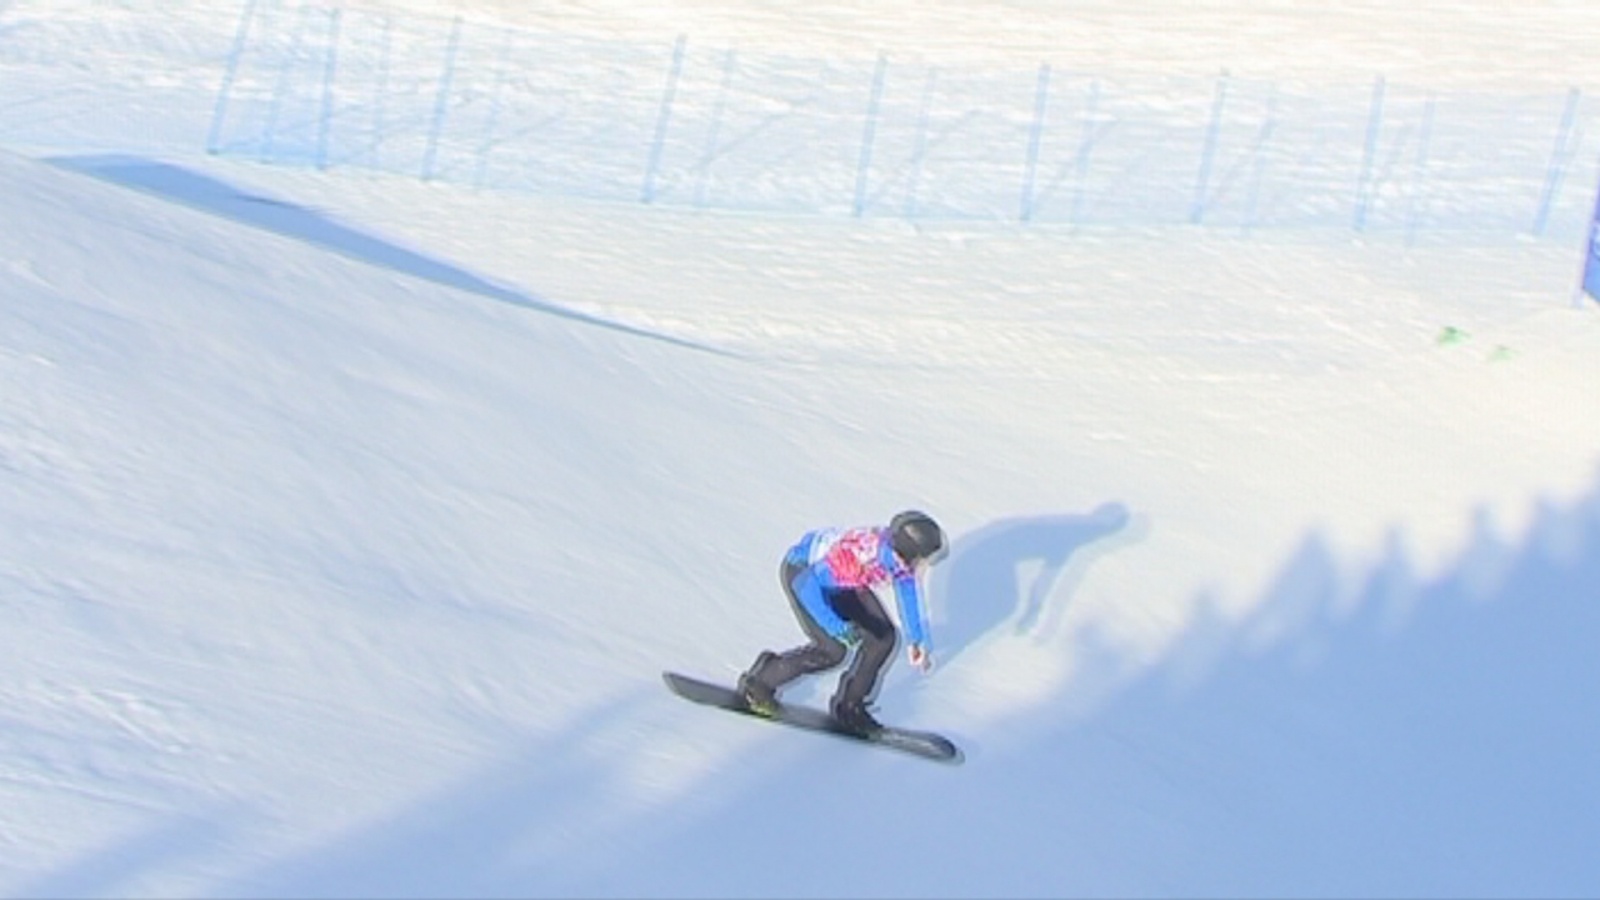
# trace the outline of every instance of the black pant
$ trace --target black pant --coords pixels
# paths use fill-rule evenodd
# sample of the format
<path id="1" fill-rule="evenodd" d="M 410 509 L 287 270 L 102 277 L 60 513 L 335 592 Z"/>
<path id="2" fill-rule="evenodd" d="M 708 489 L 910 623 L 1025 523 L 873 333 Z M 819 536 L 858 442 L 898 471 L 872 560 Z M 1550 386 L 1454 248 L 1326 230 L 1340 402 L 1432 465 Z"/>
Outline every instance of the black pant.
<path id="1" fill-rule="evenodd" d="M 824 598 L 841 618 L 855 626 L 860 642 L 855 655 L 840 681 L 831 705 L 840 706 L 865 703 L 874 693 L 882 670 L 895 650 L 898 634 L 876 595 L 868 588 L 825 591 Z M 794 591 L 793 582 L 802 567 L 786 560 L 780 571 L 780 580 L 795 616 L 809 639 L 808 643 L 781 653 L 763 652 L 750 671 L 750 677 L 776 689 L 802 676 L 832 669 L 843 663 L 848 653 L 846 645 L 826 632 L 805 609 Z"/>

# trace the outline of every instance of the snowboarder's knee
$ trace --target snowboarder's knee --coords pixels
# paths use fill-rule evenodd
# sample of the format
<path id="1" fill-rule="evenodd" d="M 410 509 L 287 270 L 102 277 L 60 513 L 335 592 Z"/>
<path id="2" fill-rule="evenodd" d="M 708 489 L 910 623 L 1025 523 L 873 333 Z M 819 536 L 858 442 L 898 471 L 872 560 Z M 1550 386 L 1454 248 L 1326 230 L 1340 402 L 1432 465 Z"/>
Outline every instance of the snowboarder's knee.
<path id="1" fill-rule="evenodd" d="M 818 662 L 829 668 L 835 667 L 843 663 L 847 655 L 847 648 L 844 643 L 829 636 L 827 639 L 819 641 L 815 644 L 815 654 Z"/>

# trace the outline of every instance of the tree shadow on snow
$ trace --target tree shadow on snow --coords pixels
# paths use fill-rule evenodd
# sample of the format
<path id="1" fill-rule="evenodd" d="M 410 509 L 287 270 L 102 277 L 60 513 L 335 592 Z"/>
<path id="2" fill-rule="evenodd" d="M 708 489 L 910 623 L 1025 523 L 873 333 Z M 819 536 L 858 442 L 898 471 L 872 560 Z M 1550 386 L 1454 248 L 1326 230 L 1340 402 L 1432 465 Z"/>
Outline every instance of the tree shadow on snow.
<path id="1" fill-rule="evenodd" d="M 1460 555 L 1437 574 L 1421 575 L 1396 531 L 1369 566 L 1343 565 L 1320 534 L 1308 534 L 1248 614 L 1230 615 L 1201 595 L 1169 653 L 1153 666 L 1138 665 L 1087 629 L 1069 650 L 1089 677 L 1069 682 L 1055 697 L 985 727 L 986 753 L 956 769 L 819 740 L 771 738 L 788 756 L 727 760 L 725 771 L 760 774 L 724 782 L 709 775 L 690 801 L 623 823 L 609 836 L 618 864 L 597 872 L 561 864 L 527 871 L 524 891 L 608 896 L 1594 896 L 1600 887 L 1595 816 L 1600 800 L 1600 487 L 1599 483 L 1574 505 L 1539 504 L 1527 534 L 1507 541 L 1484 512 Z M 1052 561 L 1096 530 L 1072 527 L 1044 546 L 999 523 L 973 543 L 966 573 L 952 569 L 952 591 L 1004 588 L 1007 555 L 988 546 L 1030 547 Z M 1009 601 L 958 628 L 958 636 L 1011 616 Z M 1080 687 L 1114 676 L 1118 688 L 1089 699 Z"/>
<path id="2" fill-rule="evenodd" d="M 960 767 L 943 766 L 690 707 L 652 686 L 559 734 L 514 749 L 507 760 L 391 816 L 241 877 L 208 894 L 266 896 L 1355 896 L 1594 896 L 1600 887 L 1595 816 L 1600 796 L 1600 486 L 1574 505 L 1540 504 L 1527 535 L 1508 542 L 1485 514 L 1460 556 L 1436 575 L 1420 575 L 1396 532 L 1372 565 L 1344 566 L 1319 534 L 1308 534 L 1249 613 L 1234 616 L 1200 595 L 1170 652 L 1153 665 L 1137 664 L 1086 628 L 1067 650 L 1090 677 L 1069 682 L 1056 695 L 985 725 L 985 753 Z M 948 590 L 1001 600 L 946 625 L 961 647 L 998 624 L 1045 621 L 1058 591 L 1013 577 L 1018 560 L 1035 560 L 1058 586 L 1088 545 L 1127 526 L 1126 512 L 1108 508 L 1089 515 L 998 522 L 953 546 Z M 655 742 L 691 718 L 708 740 L 761 735 L 735 752 L 682 751 L 707 767 L 664 802 L 603 814 L 628 772 L 650 774 L 674 757 Z M 596 754 L 593 737 L 626 728 L 621 753 Z M 1118 687 L 1087 702 L 1080 684 L 1099 684 L 1111 673 Z"/>
<path id="3" fill-rule="evenodd" d="M 364 263 L 479 296 L 622 333 L 722 355 L 727 351 L 570 310 L 520 291 L 507 288 L 443 260 L 430 257 L 343 224 L 316 210 L 245 191 L 218 179 L 176 165 L 131 155 L 114 154 L 58 157 L 48 161 L 55 165 L 265 231 L 298 240 Z"/>
<path id="4" fill-rule="evenodd" d="M 1160 665 L 1125 679 L 1123 688 L 1082 718 L 1063 717 L 1015 756 L 1014 779 L 1035 786 L 1052 815 L 1044 822 L 1072 821 L 1094 866 L 1126 873 L 1124 892 L 1245 896 L 1593 896 L 1600 886 L 1594 812 L 1600 803 L 1600 488 L 1599 484 L 1572 506 L 1539 502 L 1526 536 L 1510 542 L 1481 509 L 1463 551 L 1439 574 L 1419 574 L 1398 531 L 1390 533 L 1376 561 L 1352 573 L 1317 532 L 1306 535 L 1246 617 L 1228 616 L 1206 595 L 1196 598 L 1188 625 Z M 1110 656 L 1088 642 L 1075 651 L 1087 658 Z M 1022 863 L 1012 848 L 994 848 Z"/>

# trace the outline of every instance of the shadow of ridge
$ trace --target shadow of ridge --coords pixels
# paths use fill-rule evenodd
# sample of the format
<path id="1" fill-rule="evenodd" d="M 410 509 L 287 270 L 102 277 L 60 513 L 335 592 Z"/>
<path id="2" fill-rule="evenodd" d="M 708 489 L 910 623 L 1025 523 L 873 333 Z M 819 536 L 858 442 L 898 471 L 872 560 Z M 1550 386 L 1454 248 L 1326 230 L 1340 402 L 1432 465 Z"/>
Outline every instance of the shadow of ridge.
<path id="1" fill-rule="evenodd" d="M 160 867 L 176 865 L 201 857 L 238 838 L 246 815 L 240 810 L 216 807 L 202 812 L 172 813 L 153 825 L 72 860 L 68 863 L 23 884 L 8 895 L 18 897 L 54 897 L 115 896 L 127 890 L 130 882 L 157 871 Z"/>
<path id="2" fill-rule="evenodd" d="M 167 163 L 128 154 L 51 157 L 46 161 L 55 166 L 138 191 L 278 235 L 292 238 L 367 264 L 520 307 L 638 337 L 723 356 L 734 356 L 726 350 L 578 312 L 493 283 L 461 268 L 351 228 L 312 209 L 239 190 L 224 181 Z"/>
<path id="3" fill-rule="evenodd" d="M 575 864 L 591 859 L 596 849 L 582 837 L 595 826 L 587 820 L 614 798 L 615 763 L 596 751 L 591 739 L 625 723 L 645 705 L 664 703 L 657 690 L 642 689 L 601 705 L 550 735 L 527 740 L 493 763 L 382 818 L 354 826 L 349 832 L 329 837 L 320 846 L 280 857 L 206 890 L 215 897 L 508 897 L 522 895 L 526 869 L 537 870 L 553 855 Z"/>

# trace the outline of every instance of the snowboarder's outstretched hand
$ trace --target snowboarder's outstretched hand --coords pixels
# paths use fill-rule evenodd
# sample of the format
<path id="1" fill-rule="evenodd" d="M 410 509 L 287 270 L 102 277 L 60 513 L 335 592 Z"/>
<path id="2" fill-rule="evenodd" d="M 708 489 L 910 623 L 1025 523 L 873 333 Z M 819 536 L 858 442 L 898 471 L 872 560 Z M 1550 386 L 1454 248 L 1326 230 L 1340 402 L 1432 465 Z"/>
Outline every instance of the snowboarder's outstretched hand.
<path id="1" fill-rule="evenodd" d="M 926 675 L 933 667 L 933 660 L 931 655 L 922 644 L 914 643 L 908 647 L 907 654 L 909 663 Z"/>

